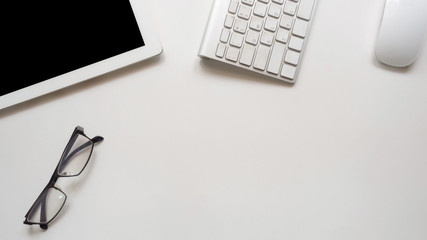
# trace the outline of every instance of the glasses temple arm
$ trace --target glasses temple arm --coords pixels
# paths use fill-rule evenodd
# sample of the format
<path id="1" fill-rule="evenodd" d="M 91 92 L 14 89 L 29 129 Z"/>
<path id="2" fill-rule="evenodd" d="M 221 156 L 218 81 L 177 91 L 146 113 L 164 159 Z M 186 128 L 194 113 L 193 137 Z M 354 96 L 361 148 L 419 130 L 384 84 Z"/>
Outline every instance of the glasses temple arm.
<path id="1" fill-rule="evenodd" d="M 41 201 L 41 209 L 40 218 L 40 222 L 46 222 L 47 220 L 46 207 L 47 195 L 44 195 Z M 48 229 L 48 225 L 46 224 L 39 224 L 40 228 L 45 229 L 45 230 Z"/>
<path id="2" fill-rule="evenodd" d="M 91 139 L 91 140 L 94 144 L 104 140 L 104 138 L 100 136 L 97 136 Z"/>

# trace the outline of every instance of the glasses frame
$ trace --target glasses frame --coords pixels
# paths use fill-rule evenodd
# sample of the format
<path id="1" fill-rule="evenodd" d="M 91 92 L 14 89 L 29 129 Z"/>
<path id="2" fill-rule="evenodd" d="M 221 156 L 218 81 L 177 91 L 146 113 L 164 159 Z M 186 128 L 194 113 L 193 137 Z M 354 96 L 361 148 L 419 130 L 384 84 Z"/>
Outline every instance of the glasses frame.
<path id="1" fill-rule="evenodd" d="M 60 160 L 57 165 L 48 183 L 32 205 L 28 211 L 25 216 L 24 224 L 31 225 L 37 224 L 43 229 L 48 229 L 48 224 L 52 222 L 58 215 L 61 211 L 65 204 L 67 196 L 62 190 L 55 186 L 55 185 L 59 177 L 72 177 L 79 176 L 84 170 L 88 164 L 90 160 L 93 150 L 95 143 L 103 141 L 103 137 L 97 136 L 91 139 L 84 132 L 84 127 L 77 126 L 74 130 L 61 156 Z M 61 165 L 65 163 L 76 153 L 83 148 L 88 146 L 84 144 L 76 149 L 71 153 L 67 154 L 70 149 L 73 145 L 78 135 L 80 135 L 88 139 L 87 144 L 91 144 L 90 152 L 87 160 L 81 171 L 79 173 L 72 175 L 61 175 L 59 172 Z M 45 198 L 47 191 L 52 188 L 62 193 L 65 197 L 62 205 L 54 216 L 48 221 L 41 223 L 41 221 L 37 222 L 31 221 L 28 220 L 28 216 L 36 206 L 37 208 L 40 203 L 42 209 L 40 213 L 41 216 L 40 219 L 46 219 L 46 211 L 44 211 L 46 204 L 46 198 Z M 65 154 L 71 157 L 66 158 Z"/>

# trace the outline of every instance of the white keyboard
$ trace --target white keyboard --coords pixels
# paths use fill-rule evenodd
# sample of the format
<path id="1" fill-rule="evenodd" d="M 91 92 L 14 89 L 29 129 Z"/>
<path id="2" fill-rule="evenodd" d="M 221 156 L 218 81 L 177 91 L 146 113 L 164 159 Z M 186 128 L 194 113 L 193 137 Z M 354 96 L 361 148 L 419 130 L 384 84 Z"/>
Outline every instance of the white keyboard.
<path id="1" fill-rule="evenodd" d="M 306 43 L 317 0 L 215 0 L 211 12 L 199 52 L 199 56 L 221 61 L 288 82 L 295 83 Z"/>

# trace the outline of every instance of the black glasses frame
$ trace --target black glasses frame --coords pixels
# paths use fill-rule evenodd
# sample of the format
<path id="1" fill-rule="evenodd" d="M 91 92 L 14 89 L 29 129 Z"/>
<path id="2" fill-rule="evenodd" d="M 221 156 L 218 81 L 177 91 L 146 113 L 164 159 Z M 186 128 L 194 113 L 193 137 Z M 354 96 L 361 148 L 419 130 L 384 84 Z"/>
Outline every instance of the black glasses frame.
<path id="1" fill-rule="evenodd" d="M 95 143 L 101 142 L 104 138 L 100 136 L 97 136 L 92 139 L 85 135 L 83 127 L 77 126 L 74 130 L 61 156 L 60 160 L 55 169 L 53 174 L 48 183 L 38 197 L 29 210 L 25 216 L 24 224 L 32 225 L 37 223 L 43 229 L 48 229 L 48 224 L 54 220 L 61 211 L 66 202 L 67 196 L 63 191 L 55 186 L 56 183 L 59 177 L 72 177 L 79 176 L 83 171 L 86 167 L 89 162 L 90 158 L 92 154 Z M 70 159 L 77 153 L 81 150 L 89 146 L 92 145 L 88 158 L 86 162 L 80 172 L 76 174 L 72 175 L 63 175 L 59 174 L 61 166 L 65 166 Z M 62 205 L 55 215 L 47 222 L 46 210 L 46 192 L 52 188 L 62 193 L 65 197 Z M 80 135 L 90 140 L 84 144 L 73 151 L 74 152 L 69 153 L 67 158 L 65 158 L 66 153 L 68 153 L 76 140 L 78 135 Z M 39 206 L 39 203 L 41 208 L 40 217 L 41 220 L 38 222 L 33 222 L 28 220 L 28 216 L 34 208 Z"/>

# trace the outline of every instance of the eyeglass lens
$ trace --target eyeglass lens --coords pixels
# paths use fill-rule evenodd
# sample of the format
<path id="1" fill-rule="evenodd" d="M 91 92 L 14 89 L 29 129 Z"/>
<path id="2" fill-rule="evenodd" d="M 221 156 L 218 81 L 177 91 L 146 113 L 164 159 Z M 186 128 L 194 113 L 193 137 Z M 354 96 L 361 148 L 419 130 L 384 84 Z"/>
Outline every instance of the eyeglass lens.
<path id="1" fill-rule="evenodd" d="M 93 147 L 93 142 L 88 138 L 80 134 L 76 134 L 70 141 L 65 150 L 61 159 L 58 170 L 58 174 L 61 176 L 74 176 L 78 175 L 82 172 L 86 165 L 91 155 Z"/>
<path id="2" fill-rule="evenodd" d="M 63 192 L 58 189 L 52 187 L 48 189 L 42 194 L 29 213 L 27 219 L 29 222 L 45 224 L 52 220 L 57 214 L 61 209 L 65 202 L 67 196 Z"/>

